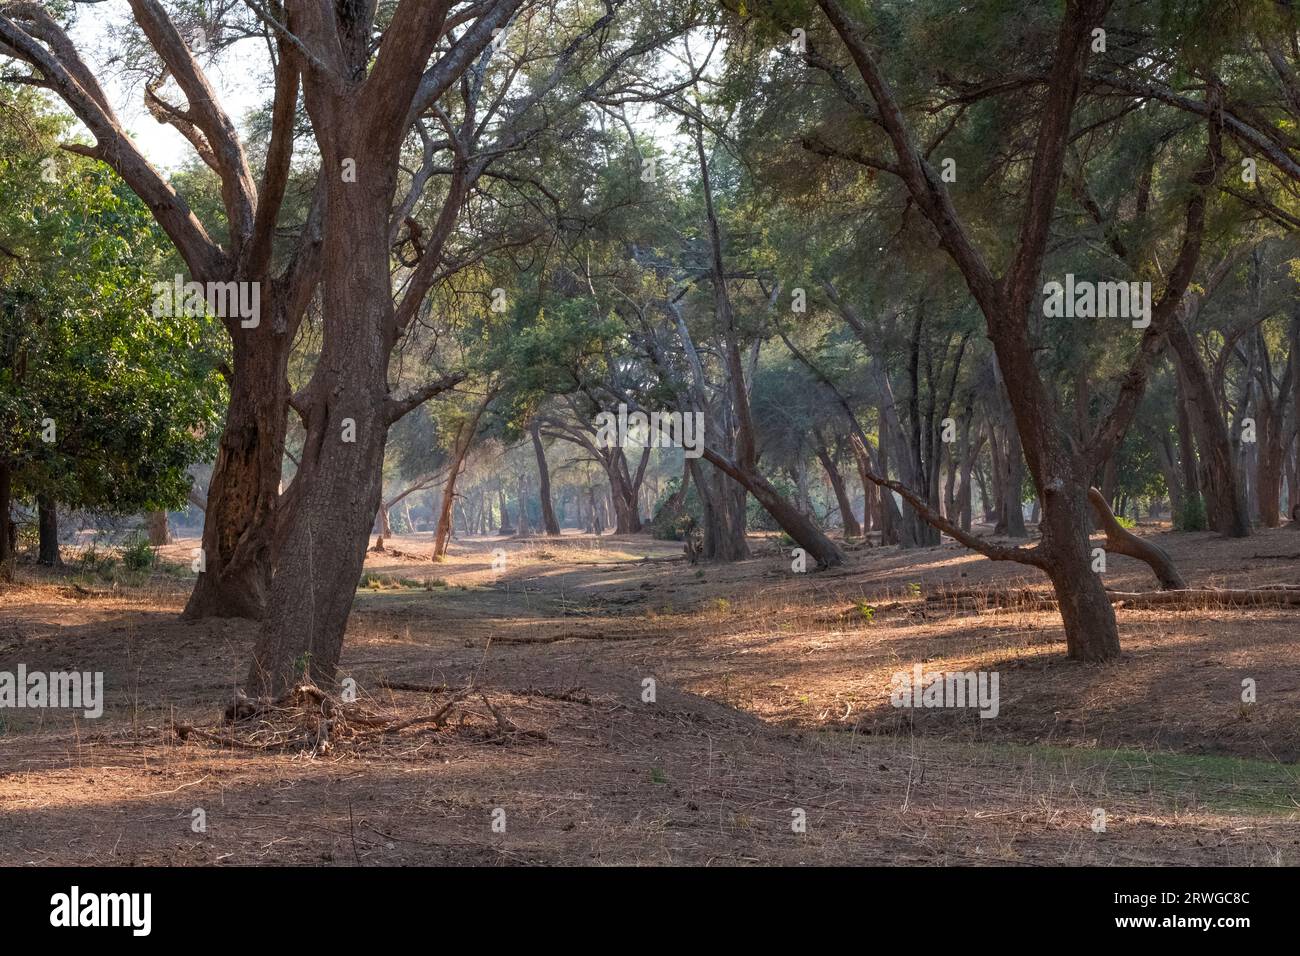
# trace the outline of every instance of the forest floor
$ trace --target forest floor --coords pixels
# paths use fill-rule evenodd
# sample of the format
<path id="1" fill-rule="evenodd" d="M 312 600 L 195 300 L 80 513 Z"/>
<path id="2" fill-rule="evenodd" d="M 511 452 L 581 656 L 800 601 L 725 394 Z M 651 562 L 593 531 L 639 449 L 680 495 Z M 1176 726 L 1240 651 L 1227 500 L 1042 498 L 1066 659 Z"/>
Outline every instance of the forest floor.
<path id="1" fill-rule="evenodd" d="M 236 620 L 177 621 L 189 582 L 174 570 L 122 585 L 89 574 L 20 567 L 20 584 L 0 593 L 0 669 L 104 671 L 107 709 L 96 721 L 65 711 L 0 710 L 0 864 L 1051 864 L 1300 865 L 1300 609 L 1118 610 L 1124 657 L 1108 666 L 1069 662 L 1055 611 L 952 606 L 932 599 L 948 591 L 1046 585 L 1031 569 L 991 563 L 951 543 L 913 551 L 855 546 L 847 568 L 797 575 L 773 537 L 753 536 L 754 558 L 732 566 L 686 564 L 679 545 L 640 537 L 457 540 L 445 562 L 429 561 L 430 535 L 390 538 L 395 553 L 368 555 L 339 676 L 354 678 L 366 709 L 402 720 L 446 710 L 446 720 L 349 740 L 322 754 L 295 747 L 255 751 L 172 730 L 180 721 L 226 736 L 220 717 L 247 665 L 256 625 Z M 1300 533 L 1278 528 L 1239 541 L 1143 528 L 1170 551 L 1192 586 L 1300 585 Z M 921 662 L 928 671 L 997 671 L 999 715 L 985 720 L 974 710 L 895 709 L 889 702 L 890 676 Z M 1106 584 L 1126 591 L 1153 588 L 1144 565 L 1112 555 Z M 186 566 L 197 541 L 180 540 L 164 556 Z M 1242 704 L 1244 679 L 1256 681 L 1257 702 Z M 397 690 L 383 684 L 444 686 L 450 690 Z M 472 684 L 476 692 L 451 703 L 453 691 Z"/>

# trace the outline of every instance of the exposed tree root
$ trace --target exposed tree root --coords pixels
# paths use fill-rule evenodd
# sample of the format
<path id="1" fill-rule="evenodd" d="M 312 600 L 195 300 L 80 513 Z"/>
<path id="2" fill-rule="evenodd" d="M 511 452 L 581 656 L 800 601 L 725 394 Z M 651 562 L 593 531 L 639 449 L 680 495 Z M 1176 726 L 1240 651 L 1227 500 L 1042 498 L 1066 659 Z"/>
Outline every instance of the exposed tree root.
<path id="1" fill-rule="evenodd" d="M 277 698 L 252 699 L 240 693 L 222 715 L 227 730 L 205 729 L 189 723 L 173 723 L 173 731 L 181 741 L 197 738 L 234 749 L 261 751 L 297 749 L 316 755 L 327 754 L 340 747 L 352 749 L 413 728 L 440 730 L 451 721 L 456 707 L 475 694 L 487 705 L 495 732 L 492 743 L 521 738 L 546 739 L 543 733 L 521 728 L 488 699 L 486 693 L 472 685 L 453 691 L 434 712 L 401 719 L 392 715 L 370 711 L 357 703 L 342 700 L 311 684 L 301 684 Z M 411 684 L 400 682 L 382 682 L 391 689 L 404 689 L 430 693 L 447 693 L 449 689 L 440 685 Z M 471 711 L 460 715 L 460 724 L 477 715 L 480 722 L 488 718 Z"/>

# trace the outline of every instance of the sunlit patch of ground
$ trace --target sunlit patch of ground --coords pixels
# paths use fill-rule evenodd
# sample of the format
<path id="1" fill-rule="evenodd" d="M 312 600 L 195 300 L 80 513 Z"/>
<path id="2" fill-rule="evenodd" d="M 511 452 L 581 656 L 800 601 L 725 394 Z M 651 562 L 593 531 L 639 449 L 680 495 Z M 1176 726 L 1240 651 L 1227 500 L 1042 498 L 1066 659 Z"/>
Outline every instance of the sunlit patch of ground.
<path id="1" fill-rule="evenodd" d="M 930 598 L 950 591 L 1044 585 L 1022 568 L 992 564 L 948 543 L 933 549 L 853 548 L 847 568 L 796 575 L 774 536 L 753 538 L 754 559 L 732 566 L 686 564 L 678 545 L 642 536 L 456 540 L 446 560 L 431 561 L 431 535 L 391 537 L 386 554 L 368 554 L 341 671 L 358 682 L 365 705 L 401 720 L 437 711 L 451 693 L 387 689 L 383 682 L 483 690 L 456 705 L 454 720 L 325 754 L 237 750 L 170 731 L 177 720 L 212 728 L 243 672 L 256 625 L 236 620 L 180 624 L 192 539 L 162 550 L 171 570 L 128 580 L 21 569 L 21 585 L 0 594 L 0 668 L 104 670 L 109 708 L 100 721 L 75 720 L 65 712 L 0 711 L 0 863 L 845 863 L 1300 863 L 1300 612 L 1277 610 L 1119 610 L 1125 657 L 1109 666 L 1068 662 L 1055 613 L 987 607 L 959 610 Z M 1297 583 L 1299 536 L 1281 529 L 1234 542 L 1207 535 L 1158 534 L 1192 584 L 1216 586 Z M 983 720 L 973 711 L 897 709 L 889 704 L 890 676 L 920 663 L 926 671 L 997 671 L 999 716 Z M 1145 566 L 1114 557 L 1106 582 L 1123 589 L 1149 588 Z M 489 706 L 528 733 L 504 736 Z M 1255 681 L 1256 702 L 1242 703 L 1245 680 Z M 207 832 L 192 829 L 195 809 L 205 811 Z M 504 810 L 505 833 L 491 829 L 495 809 Z"/>

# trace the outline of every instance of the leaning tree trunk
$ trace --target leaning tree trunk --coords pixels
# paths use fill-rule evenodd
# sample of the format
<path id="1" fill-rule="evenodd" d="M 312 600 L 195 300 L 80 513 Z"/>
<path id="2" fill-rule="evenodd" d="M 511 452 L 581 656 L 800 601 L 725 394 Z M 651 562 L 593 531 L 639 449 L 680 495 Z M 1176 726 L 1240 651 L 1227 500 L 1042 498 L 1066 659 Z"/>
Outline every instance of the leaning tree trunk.
<path id="1" fill-rule="evenodd" d="M 455 490 L 457 481 L 478 428 L 478 423 L 495 394 L 491 389 L 477 407 L 472 418 L 461 423 L 453 447 L 453 459 L 450 463 L 446 482 L 443 492 L 442 505 L 435 535 L 434 556 L 437 560 L 445 556 L 453 531 L 453 509 L 455 502 Z"/>
<path id="2" fill-rule="evenodd" d="M 827 475 L 838 504 L 846 538 L 855 538 L 862 536 L 862 530 L 857 520 L 847 494 L 844 482 L 827 448 L 819 443 L 815 452 Z"/>
<path id="3" fill-rule="evenodd" d="M 813 521 L 790 503 L 760 473 L 747 471 L 705 447 L 703 455 L 715 468 L 723 472 L 754 497 L 788 535 L 814 559 L 819 567 L 829 567 L 843 564 L 844 553 L 820 530 Z"/>
<path id="4" fill-rule="evenodd" d="M 545 534 L 549 536 L 558 536 L 562 533 L 553 508 L 549 470 L 544 447 L 541 440 L 539 423 L 534 420 L 529 428 L 537 461 L 539 477 L 539 494 L 542 518 Z"/>

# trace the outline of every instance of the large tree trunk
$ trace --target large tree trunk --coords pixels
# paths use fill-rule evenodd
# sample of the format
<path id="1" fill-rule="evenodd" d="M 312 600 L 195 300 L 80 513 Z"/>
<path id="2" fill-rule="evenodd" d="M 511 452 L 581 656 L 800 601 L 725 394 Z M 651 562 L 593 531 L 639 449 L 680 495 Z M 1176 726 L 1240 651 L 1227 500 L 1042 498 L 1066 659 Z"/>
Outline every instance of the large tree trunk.
<path id="1" fill-rule="evenodd" d="M 1069 658 L 1083 661 L 1107 661 L 1119 656 L 1120 644 L 1114 611 L 1100 577 L 1092 568 L 1091 544 L 1088 535 L 1091 513 L 1088 487 L 1075 483 L 1064 487 L 1058 492 L 1045 495 L 1040 530 L 1049 559 L 1046 570 L 1056 593 L 1065 631 Z"/>
<path id="2" fill-rule="evenodd" d="M 230 402 L 207 495 L 202 543 L 204 565 L 185 608 L 182 618 L 228 617 L 261 618 L 266 602 L 273 570 L 289 391 L 286 371 L 290 337 L 275 331 L 278 303 L 273 301 L 271 315 L 263 315 L 257 328 L 242 330 L 234 338 Z"/>
<path id="3" fill-rule="evenodd" d="M 47 566 L 55 566 L 61 563 L 58 538 L 57 504 L 50 496 L 46 495 L 37 496 L 39 544 L 38 551 L 38 563 Z"/>
<path id="4" fill-rule="evenodd" d="M 381 501 L 383 459 L 389 425 L 388 363 L 394 314 L 389 275 L 389 212 L 396 174 L 365 142 L 366 117 L 349 115 L 327 134 L 318 130 L 328 168 L 341 169 L 343 157 L 357 157 L 357 167 L 371 171 L 353 183 L 328 175 L 322 272 L 323 340 L 320 357 L 302 398 L 306 433 L 299 471 L 288 491 L 277 565 L 247 681 L 258 695 L 277 696 L 304 677 L 323 686 L 333 682 L 347 624 L 364 561 L 368 535 Z"/>
<path id="5" fill-rule="evenodd" d="M 743 560 L 749 556 L 744 523 L 739 520 L 744 514 L 736 515 L 734 485 L 721 470 L 711 465 L 706 469 L 699 459 L 691 458 L 688 463 L 698 494 L 703 515 L 702 525 L 704 557 L 710 560 L 727 561 Z"/>
<path id="6" fill-rule="evenodd" d="M 552 502 L 549 468 L 540 434 L 540 424 L 534 420 L 529 428 L 537 461 L 539 477 L 539 494 L 543 524 L 547 536 L 559 536 L 561 532 L 560 526 L 555 514 Z"/>

